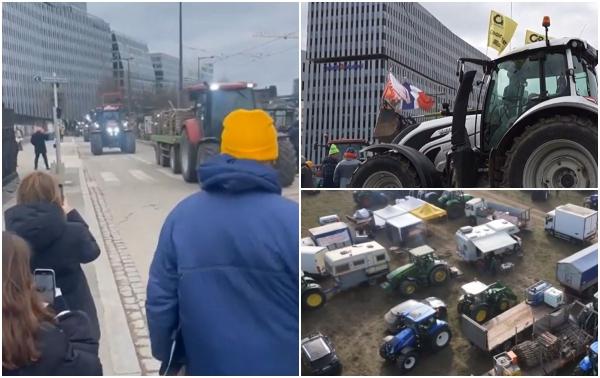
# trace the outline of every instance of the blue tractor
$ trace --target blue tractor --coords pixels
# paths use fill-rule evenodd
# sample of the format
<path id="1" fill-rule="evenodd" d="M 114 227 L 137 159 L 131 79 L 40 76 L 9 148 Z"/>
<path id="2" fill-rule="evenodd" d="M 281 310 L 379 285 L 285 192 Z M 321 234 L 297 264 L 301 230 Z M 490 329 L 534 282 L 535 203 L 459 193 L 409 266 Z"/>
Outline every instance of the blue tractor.
<path id="1" fill-rule="evenodd" d="M 405 308 L 400 316 L 403 318 L 401 324 L 404 326 L 394 335 L 390 335 L 385 337 L 379 351 L 381 357 L 387 361 L 394 362 L 399 369 L 401 374 L 409 372 L 416 366 L 420 353 L 425 350 L 438 351 L 449 345 L 452 335 L 447 322 L 438 318 L 436 309 L 423 302 L 413 301 L 412 305 Z"/>
<path id="2" fill-rule="evenodd" d="M 591 344 L 588 350 L 588 354 L 582 359 L 576 367 L 573 375 L 586 376 L 598 376 L 598 342 L 596 341 Z"/>

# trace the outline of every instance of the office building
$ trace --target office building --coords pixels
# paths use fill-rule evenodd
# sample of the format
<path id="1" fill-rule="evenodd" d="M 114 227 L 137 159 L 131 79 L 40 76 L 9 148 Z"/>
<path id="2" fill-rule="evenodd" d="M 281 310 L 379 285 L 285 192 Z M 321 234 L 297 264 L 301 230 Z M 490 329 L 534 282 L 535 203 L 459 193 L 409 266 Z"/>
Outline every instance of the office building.
<path id="1" fill-rule="evenodd" d="M 151 57 L 146 43 L 142 42 L 113 30 L 112 34 L 113 78 L 116 89 L 122 93 L 126 102 L 132 101 L 131 106 L 134 109 L 139 108 L 146 97 L 155 94 L 156 86 L 155 72 L 152 63 Z M 131 96 L 128 96 L 129 87 L 131 91 Z"/>
<path id="2" fill-rule="evenodd" d="M 59 105 L 64 119 L 81 120 L 84 114 L 97 104 L 101 82 L 110 80 L 111 72 L 111 36 L 109 24 L 100 19 L 86 13 L 85 3 L 2 2 L 2 95 L 4 105 L 14 110 L 15 123 L 32 123 L 38 120 L 52 120 L 53 95 L 52 84 L 35 80 L 35 77 L 51 77 L 53 72 L 69 81 L 59 87 Z"/>
<path id="3" fill-rule="evenodd" d="M 313 145 L 321 143 L 325 134 L 332 138 L 356 138 L 372 141 L 372 134 L 380 106 L 380 102 L 388 71 L 392 72 L 399 81 L 408 81 L 436 99 L 436 106 L 439 111 L 443 102 L 453 103 L 458 83 L 456 76 L 456 59 L 463 57 L 486 59 L 485 55 L 455 35 L 418 3 L 329 3 L 308 3 L 307 34 L 307 44 L 302 66 L 303 132 L 302 136 L 303 154 L 317 163 L 323 159 L 324 149 L 313 149 Z M 411 115 L 419 115 L 420 111 L 410 111 Z"/>
<path id="4" fill-rule="evenodd" d="M 155 76 L 155 83 L 157 91 L 164 90 L 176 90 L 178 85 L 179 59 L 164 53 L 152 53 L 150 54 Z"/>

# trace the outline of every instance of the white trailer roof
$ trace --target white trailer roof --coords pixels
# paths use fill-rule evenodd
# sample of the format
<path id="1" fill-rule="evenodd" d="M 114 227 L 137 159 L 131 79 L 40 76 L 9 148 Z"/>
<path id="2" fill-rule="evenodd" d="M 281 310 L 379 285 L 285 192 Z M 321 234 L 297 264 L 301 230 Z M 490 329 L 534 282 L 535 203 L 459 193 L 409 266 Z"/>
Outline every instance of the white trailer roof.
<path id="1" fill-rule="evenodd" d="M 388 224 L 398 229 L 401 229 L 418 224 L 423 222 L 421 219 L 409 213 L 406 213 L 402 215 L 388 220 L 387 223 Z"/>
<path id="2" fill-rule="evenodd" d="M 485 226 L 497 232 L 504 231 L 511 233 L 512 231 L 513 233 L 519 231 L 518 227 L 514 225 L 514 224 L 503 219 L 498 219 L 489 222 L 481 226 Z"/>
<path id="3" fill-rule="evenodd" d="M 597 211 L 587 208 L 579 206 L 572 204 L 565 204 L 567 205 L 562 205 L 557 207 L 556 210 L 558 210 L 562 212 L 566 212 L 582 217 L 586 217 L 597 213 Z"/>
<path id="4" fill-rule="evenodd" d="M 484 236 L 486 237 L 474 239 L 473 243 L 482 253 L 486 253 L 497 250 L 497 249 L 509 247 L 517 243 L 517 241 L 504 232 Z"/>
<path id="5" fill-rule="evenodd" d="M 309 229 L 309 233 L 315 237 L 324 234 L 341 230 L 346 229 L 348 229 L 348 225 L 346 223 L 342 222 L 333 222 L 335 223 L 330 223 L 322 226 L 316 227 Z"/>
<path id="6" fill-rule="evenodd" d="M 317 246 L 308 246 L 304 245 L 300 247 L 300 252 L 301 254 L 310 255 L 314 255 L 319 253 L 324 250 L 327 251 L 327 247 Z"/>
<path id="7" fill-rule="evenodd" d="M 584 272 L 592 266 L 598 262 L 598 244 L 596 243 L 585 248 L 559 261 L 558 264 L 570 264 L 576 269 L 580 272 Z"/>
<path id="8" fill-rule="evenodd" d="M 373 215 L 378 217 L 384 220 L 390 219 L 401 215 L 407 213 L 407 211 L 396 207 L 394 206 L 389 206 L 389 205 L 384 208 L 373 212 Z"/>
<path id="9" fill-rule="evenodd" d="M 325 257 L 326 260 L 332 263 L 352 257 L 363 255 L 367 255 L 376 252 L 385 252 L 386 250 L 382 245 L 374 241 L 363 243 L 345 247 L 330 251 L 326 252 Z"/>
<path id="10" fill-rule="evenodd" d="M 417 198 L 411 196 L 407 196 L 405 197 L 400 199 L 396 199 L 396 204 L 394 207 L 405 210 L 408 212 L 416 209 L 420 207 L 426 203 L 426 202 Z"/>

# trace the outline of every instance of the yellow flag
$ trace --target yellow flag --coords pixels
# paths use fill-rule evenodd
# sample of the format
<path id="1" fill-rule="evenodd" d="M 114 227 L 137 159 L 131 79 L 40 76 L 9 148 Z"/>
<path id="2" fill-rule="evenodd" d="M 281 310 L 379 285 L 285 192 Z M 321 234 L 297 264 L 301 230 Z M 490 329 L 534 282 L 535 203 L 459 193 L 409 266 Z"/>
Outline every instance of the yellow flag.
<path id="1" fill-rule="evenodd" d="M 525 40 L 525 44 L 536 43 L 534 42 L 544 41 L 546 37 L 542 34 L 537 33 L 527 29 L 526 31 Z"/>
<path id="2" fill-rule="evenodd" d="M 490 14 L 488 38 L 488 46 L 493 48 L 500 53 L 506 48 L 513 36 L 517 26 L 516 22 L 510 18 L 492 10 Z"/>

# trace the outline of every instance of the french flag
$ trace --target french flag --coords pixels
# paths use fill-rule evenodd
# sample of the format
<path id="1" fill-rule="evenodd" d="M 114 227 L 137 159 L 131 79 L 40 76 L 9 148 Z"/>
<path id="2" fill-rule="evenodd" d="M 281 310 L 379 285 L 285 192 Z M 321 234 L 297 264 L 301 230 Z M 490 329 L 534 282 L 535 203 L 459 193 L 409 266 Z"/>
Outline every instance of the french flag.
<path id="1" fill-rule="evenodd" d="M 402 85 L 408 93 L 410 98 L 409 101 L 402 101 L 402 110 L 408 110 L 421 109 L 425 111 L 430 111 L 435 103 L 435 101 L 432 97 L 428 96 L 425 92 L 413 85 L 408 82 L 404 82 Z"/>

